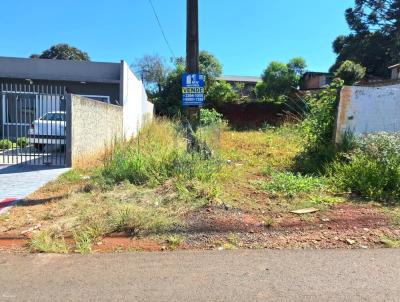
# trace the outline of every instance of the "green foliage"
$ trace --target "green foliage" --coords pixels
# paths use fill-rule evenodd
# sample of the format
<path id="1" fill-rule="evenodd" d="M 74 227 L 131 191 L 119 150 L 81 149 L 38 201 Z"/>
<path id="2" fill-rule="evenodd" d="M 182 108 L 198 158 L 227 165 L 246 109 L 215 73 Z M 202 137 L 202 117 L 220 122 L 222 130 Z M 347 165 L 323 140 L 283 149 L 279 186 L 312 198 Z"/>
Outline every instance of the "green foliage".
<path id="1" fill-rule="evenodd" d="M 262 189 L 267 191 L 273 194 L 281 194 L 287 197 L 293 197 L 299 194 L 319 191 L 324 188 L 324 182 L 322 178 L 318 178 L 310 176 L 304 176 L 299 174 L 295 174 L 288 172 L 273 172 L 270 177 L 270 181 L 266 182 L 261 182 Z"/>
<path id="2" fill-rule="evenodd" d="M 182 75 L 185 71 L 185 60 L 182 58 L 177 60 L 175 68 L 169 72 L 164 83 L 160 93 L 156 94 L 153 98 L 155 104 L 156 112 L 162 115 L 173 117 L 179 115 L 181 112 L 182 90 Z M 222 67 L 216 57 L 205 51 L 201 51 L 199 57 L 199 64 L 200 72 L 206 76 L 206 86 L 205 90 L 206 94 L 206 99 L 210 89 L 212 97 L 210 101 L 228 100 L 232 97 L 231 93 L 226 94 L 227 99 L 212 100 L 214 97 L 218 97 L 218 90 L 220 94 L 222 90 L 228 88 L 230 87 L 215 87 L 216 77 L 220 76 L 222 71 Z"/>
<path id="3" fill-rule="evenodd" d="M 154 100 L 156 111 L 159 114 L 172 117 L 180 113 L 181 109 L 182 93 L 182 75 L 185 71 L 185 67 L 182 65 L 177 65 L 175 69 L 169 73 L 166 79 L 165 84 L 160 94 Z"/>
<path id="4" fill-rule="evenodd" d="M 328 163 L 332 161 L 335 155 L 335 149 L 333 143 L 333 132 L 338 100 L 338 93 L 344 82 L 340 80 L 335 80 L 329 87 L 325 89 L 317 96 L 308 96 L 305 100 L 308 110 L 306 113 L 305 118 L 301 124 L 301 129 L 304 134 L 306 143 L 303 151 L 296 157 L 296 169 L 303 173 L 315 173 L 322 172 L 326 165 Z"/>
<path id="5" fill-rule="evenodd" d="M 393 237 L 389 236 L 382 236 L 380 239 L 380 241 L 385 247 L 390 248 L 400 248 L 400 238 Z"/>
<path id="6" fill-rule="evenodd" d="M 27 147 L 29 143 L 28 144 L 28 139 L 25 137 L 20 137 L 22 138 L 18 138 L 17 141 L 17 145 L 18 147 L 23 148 Z"/>
<path id="7" fill-rule="evenodd" d="M 71 46 L 67 44 L 58 44 L 53 46 L 52 46 L 48 49 L 43 51 L 40 55 L 36 54 L 31 55 L 30 58 L 50 59 L 65 60 L 89 61 L 90 61 L 90 59 L 89 55 L 85 52 L 75 47 Z"/>
<path id="8" fill-rule="evenodd" d="M 230 84 L 225 81 L 216 81 L 211 84 L 211 85 L 207 90 L 206 99 L 207 103 L 215 105 L 215 104 L 226 103 L 230 103 L 235 101 L 239 99 L 239 96 L 235 89 L 233 88 L 231 84 Z"/>
<path id="9" fill-rule="evenodd" d="M 199 57 L 199 66 L 200 72 L 206 76 L 206 83 L 208 87 L 211 87 L 216 78 L 220 76 L 222 73 L 222 65 L 214 55 L 204 50 L 200 52 Z"/>
<path id="10" fill-rule="evenodd" d="M 282 103 L 292 94 L 293 90 L 297 88 L 300 80 L 305 70 L 306 66 L 305 60 L 302 58 L 295 58 L 286 64 L 279 62 L 271 62 L 262 75 L 262 82 L 258 83 L 256 87 L 256 93 L 257 97 L 275 102 Z"/>
<path id="11" fill-rule="evenodd" d="M 346 36 L 339 36 L 333 43 L 333 48 L 337 56 L 336 63 L 331 67 L 331 71 L 335 71 L 345 60 L 350 60 L 365 66 L 367 75 L 371 75 L 383 77 L 388 77 L 389 73 L 388 66 L 398 63 L 399 59 L 400 45 L 400 33 L 398 29 L 400 9 L 400 3 L 396 0 L 356 0 L 354 8 L 349 8 L 346 12 L 346 20 L 352 32 Z"/>
<path id="12" fill-rule="evenodd" d="M 203 126 L 217 125 L 222 123 L 223 121 L 223 116 L 220 112 L 219 114 L 215 109 L 203 109 L 203 107 L 200 111 L 200 124 Z"/>
<path id="13" fill-rule="evenodd" d="M 10 149 L 14 146 L 13 145 L 12 141 L 11 141 L 7 139 L 2 139 L 4 140 L 0 140 L 0 150 L 5 150 Z"/>
<path id="14" fill-rule="evenodd" d="M 178 235 L 172 235 L 168 237 L 166 241 L 167 241 L 168 246 L 173 250 L 177 249 L 182 243 L 184 240 L 184 238 L 182 236 Z"/>
<path id="15" fill-rule="evenodd" d="M 137 235 L 141 233 L 149 233 L 164 232 L 170 230 L 174 227 L 174 222 L 167 217 L 151 209 L 146 209 L 133 204 L 131 204 L 119 208 L 114 211 L 112 211 L 108 218 L 109 232 L 124 232 L 131 235 Z"/>
<path id="16" fill-rule="evenodd" d="M 73 236 L 75 243 L 76 251 L 82 254 L 86 254 L 91 253 L 92 249 L 93 241 L 94 240 L 93 235 L 90 231 L 84 231 L 81 230 L 73 232 Z"/>
<path id="17" fill-rule="evenodd" d="M 137 185 L 152 185 L 162 184 L 167 180 L 171 178 L 183 180 L 195 180 L 207 182 L 212 179 L 219 169 L 218 159 L 212 158 L 206 159 L 200 153 L 189 153 L 186 149 L 186 142 L 183 136 L 177 129 L 178 125 L 164 120 L 159 120 L 146 126 L 138 136 L 136 140 L 128 144 L 123 143 L 117 145 L 112 153 L 107 160 L 101 174 L 108 182 L 117 183 L 124 181 L 128 181 Z"/>
<path id="18" fill-rule="evenodd" d="M 39 231 L 41 232 L 34 233 L 30 243 L 30 248 L 32 252 L 58 253 L 68 253 L 68 247 L 63 237 L 59 236 L 52 232 L 48 231 Z"/>
<path id="19" fill-rule="evenodd" d="M 365 75 L 366 69 L 366 68 L 349 60 L 345 60 L 335 72 L 335 76 L 338 77 L 343 80 L 345 85 L 352 85 L 357 82 L 363 79 Z"/>
<path id="20" fill-rule="evenodd" d="M 400 136 L 396 134 L 378 133 L 380 134 L 371 134 L 359 140 L 355 149 L 336 160 L 329 169 L 329 173 L 333 181 L 337 187 L 343 190 L 348 190 L 366 197 L 384 201 L 400 201 Z"/>

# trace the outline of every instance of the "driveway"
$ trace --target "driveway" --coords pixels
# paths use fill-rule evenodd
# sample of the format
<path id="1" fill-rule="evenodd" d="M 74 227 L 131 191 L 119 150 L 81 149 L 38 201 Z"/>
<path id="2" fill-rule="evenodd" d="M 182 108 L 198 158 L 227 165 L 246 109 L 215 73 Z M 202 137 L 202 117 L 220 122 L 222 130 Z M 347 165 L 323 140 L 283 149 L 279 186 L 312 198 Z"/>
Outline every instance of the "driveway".
<path id="1" fill-rule="evenodd" d="M 34 192 L 47 183 L 55 179 L 62 174 L 69 170 L 69 168 L 61 168 L 45 166 L 23 165 L 0 166 L 0 203 L 7 199 L 15 199 L 17 200 L 22 199 Z"/>
<path id="2" fill-rule="evenodd" d="M 76 255 L 54 255 L 50 254 L 20 255 L 0 254 L 0 301 L 189 301 L 399 301 L 400 293 L 400 250 L 377 249 L 372 250 L 254 250 L 148 253 L 100 254 L 84 256 Z"/>

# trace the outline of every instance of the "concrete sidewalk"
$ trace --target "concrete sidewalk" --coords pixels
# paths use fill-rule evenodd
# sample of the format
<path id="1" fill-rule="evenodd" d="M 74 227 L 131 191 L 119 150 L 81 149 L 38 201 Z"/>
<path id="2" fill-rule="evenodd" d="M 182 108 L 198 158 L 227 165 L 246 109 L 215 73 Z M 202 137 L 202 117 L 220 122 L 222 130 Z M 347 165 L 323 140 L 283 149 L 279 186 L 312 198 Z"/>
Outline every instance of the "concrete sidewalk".
<path id="1" fill-rule="evenodd" d="M 84 256 L 76 255 L 18 255 L 0 254 L 0 301 L 240 301 L 400 301 L 400 250 L 378 249 L 376 250 L 252 250 L 156 253 L 102 254 Z"/>
<path id="2" fill-rule="evenodd" d="M 13 165 L 11 166 L 0 166 L 0 202 L 5 199 L 13 198 L 18 199 L 22 199 L 30 194 L 34 192 L 47 183 L 55 179 L 62 174 L 69 170 L 68 168 L 61 168 L 45 166 L 23 165 Z"/>

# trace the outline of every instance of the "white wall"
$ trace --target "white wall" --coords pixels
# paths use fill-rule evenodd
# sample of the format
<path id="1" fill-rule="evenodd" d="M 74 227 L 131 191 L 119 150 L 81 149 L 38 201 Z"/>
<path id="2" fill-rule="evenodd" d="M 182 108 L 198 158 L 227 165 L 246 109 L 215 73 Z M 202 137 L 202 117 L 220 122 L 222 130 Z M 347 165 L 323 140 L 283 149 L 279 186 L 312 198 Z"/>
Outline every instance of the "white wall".
<path id="1" fill-rule="evenodd" d="M 149 102 L 147 96 L 143 83 L 136 78 L 126 62 L 122 62 L 123 74 L 123 85 L 122 89 L 123 99 L 123 121 L 124 137 L 129 138 L 136 135 L 143 125 L 145 120 L 151 120 L 153 117 L 153 104 Z"/>
<path id="2" fill-rule="evenodd" d="M 390 85 L 392 86 L 372 87 L 364 87 L 358 86 L 344 87 L 341 92 L 341 96 L 338 110 L 337 127 L 335 137 L 336 142 L 340 143 L 345 132 L 350 131 L 357 135 L 383 131 L 388 132 L 395 132 L 400 131 L 400 85 Z"/>

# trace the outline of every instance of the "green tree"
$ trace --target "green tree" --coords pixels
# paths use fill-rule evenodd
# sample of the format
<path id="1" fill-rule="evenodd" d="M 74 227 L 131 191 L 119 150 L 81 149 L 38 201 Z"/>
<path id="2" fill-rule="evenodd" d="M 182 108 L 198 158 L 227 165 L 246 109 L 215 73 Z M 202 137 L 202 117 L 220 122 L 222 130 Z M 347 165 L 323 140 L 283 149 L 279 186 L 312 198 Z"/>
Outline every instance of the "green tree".
<path id="1" fill-rule="evenodd" d="M 142 78 L 147 89 L 154 94 L 155 93 L 160 93 L 164 85 L 168 75 L 170 69 L 167 65 L 165 59 L 157 55 L 146 55 L 141 58 L 136 60 L 133 66 L 136 73 Z"/>
<path id="2" fill-rule="evenodd" d="M 200 52 L 199 57 L 199 66 L 200 72 L 206 76 L 207 85 L 208 84 L 212 83 L 218 77 L 222 74 L 222 65 L 214 55 L 204 50 Z"/>
<path id="3" fill-rule="evenodd" d="M 154 99 L 156 110 L 159 114 L 173 116 L 179 113 L 181 108 L 182 90 L 182 75 L 185 71 L 185 59 L 181 57 L 175 60 L 175 68 L 168 73 L 166 80 L 161 91 Z M 229 96 L 229 93 L 221 93 L 222 87 L 215 87 L 217 82 L 216 77 L 220 76 L 222 72 L 222 66 L 215 56 L 206 51 L 201 51 L 199 55 L 199 66 L 200 72 L 206 76 L 206 99 L 210 99 L 211 103 L 213 101 L 208 96 L 210 92 L 213 99 L 219 92 L 223 95 Z"/>
<path id="4" fill-rule="evenodd" d="M 59 44 L 52 46 L 48 49 L 43 51 L 41 54 L 33 54 L 29 57 L 31 58 L 50 59 L 65 60 L 89 61 L 90 61 L 90 59 L 89 55 L 85 52 L 75 47 L 71 46 L 67 44 Z"/>
<path id="5" fill-rule="evenodd" d="M 345 85 L 352 85 L 357 82 L 361 80 L 365 77 L 366 69 L 366 68 L 349 60 L 345 60 L 337 70 L 335 73 L 335 76 L 338 77 L 343 80 Z"/>
<path id="6" fill-rule="evenodd" d="M 175 68 L 175 69 L 170 72 L 167 77 L 164 86 L 158 97 L 154 97 L 154 101 L 156 112 L 161 115 L 172 116 L 178 115 L 181 110 L 182 88 L 182 76 L 185 71 L 185 66 L 178 63 Z"/>
<path id="7" fill-rule="evenodd" d="M 239 96 L 235 89 L 233 88 L 231 84 L 230 84 L 225 81 L 215 81 L 208 90 L 207 92 L 206 99 L 208 104 L 213 104 L 213 105 L 226 102 L 232 102 L 239 99 Z"/>
<path id="8" fill-rule="evenodd" d="M 262 82 L 258 83 L 256 87 L 256 91 L 257 97 L 276 102 L 284 102 L 292 93 L 294 89 L 297 89 L 301 78 L 306 68 L 306 61 L 302 58 L 298 57 L 291 60 L 286 64 L 280 62 L 274 61 L 269 64 L 262 75 Z"/>
<path id="9" fill-rule="evenodd" d="M 339 36 L 333 43 L 333 49 L 337 55 L 336 63 L 331 67 L 331 71 L 336 71 L 345 60 L 350 60 L 365 66 L 367 75 L 371 75 L 385 77 L 389 76 L 388 66 L 399 62 L 400 58 L 400 0 L 356 0 L 354 8 L 347 9 L 345 14 L 351 33 L 346 36 Z"/>

